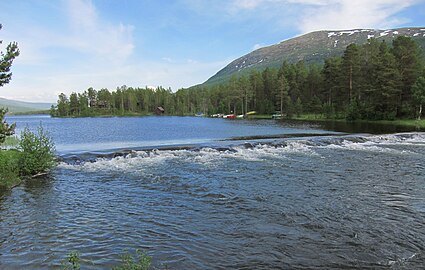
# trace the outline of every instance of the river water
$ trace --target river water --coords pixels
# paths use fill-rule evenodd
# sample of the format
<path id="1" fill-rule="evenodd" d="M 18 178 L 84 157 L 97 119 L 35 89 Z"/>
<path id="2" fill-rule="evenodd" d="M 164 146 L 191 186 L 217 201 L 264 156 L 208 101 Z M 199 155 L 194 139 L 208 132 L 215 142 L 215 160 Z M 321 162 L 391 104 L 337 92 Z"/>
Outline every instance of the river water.
<path id="1" fill-rule="evenodd" d="M 156 267 L 170 269 L 423 269 L 425 265 L 425 134 L 420 132 L 371 135 L 360 129 L 354 134 L 341 134 L 321 125 L 270 121 L 238 121 L 187 117 L 105 118 L 57 119 L 37 117 L 9 117 L 7 121 L 16 121 L 20 130 L 25 126 L 33 129 L 41 122 L 56 142 L 60 163 L 48 177 L 33 179 L 10 191 L 0 193 L 0 269 L 57 269 L 70 251 L 80 251 L 84 269 L 109 269 L 120 262 L 119 254 L 141 249 L 151 256 Z"/>

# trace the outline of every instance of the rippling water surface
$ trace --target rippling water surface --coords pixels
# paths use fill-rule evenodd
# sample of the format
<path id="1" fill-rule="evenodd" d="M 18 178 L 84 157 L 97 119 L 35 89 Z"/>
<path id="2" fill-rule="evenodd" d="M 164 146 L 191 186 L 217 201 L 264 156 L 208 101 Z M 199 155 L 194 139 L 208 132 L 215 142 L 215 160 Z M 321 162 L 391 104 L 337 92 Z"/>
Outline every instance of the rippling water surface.
<path id="1" fill-rule="evenodd" d="M 425 264 L 425 166 L 425 133 L 405 133 L 389 135 L 357 135 L 251 141 L 217 147 L 213 143 L 182 150 L 166 150 L 132 151 L 125 155 L 85 159 L 65 158 L 49 177 L 31 180 L 11 191 L 0 194 L 0 269 L 57 269 L 67 253 L 76 250 L 83 253 L 84 269 L 110 268 L 119 262 L 119 255 L 128 250 L 132 252 L 137 248 L 147 251 L 157 267 L 172 269 L 379 269 L 422 269 Z M 318 132 L 317 127 L 290 127 L 293 132 Z M 270 129 L 276 134 L 283 134 L 285 127 L 270 123 Z M 246 131 L 242 135 L 258 135 L 258 130 L 252 132 Z M 266 124 L 259 124 L 263 132 L 268 129 Z"/>

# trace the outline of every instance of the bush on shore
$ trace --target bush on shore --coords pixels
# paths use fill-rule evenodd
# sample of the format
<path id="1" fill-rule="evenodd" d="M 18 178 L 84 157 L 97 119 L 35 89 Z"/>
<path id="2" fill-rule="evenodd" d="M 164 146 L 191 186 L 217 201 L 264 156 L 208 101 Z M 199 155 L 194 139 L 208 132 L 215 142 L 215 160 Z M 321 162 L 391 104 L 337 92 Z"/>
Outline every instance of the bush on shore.
<path id="1" fill-rule="evenodd" d="M 16 150 L 0 150 L 0 189 L 7 189 L 12 187 L 20 183 L 19 162 L 20 156 L 20 152 Z"/>
<path id="2" fill-rule="evenodd" d="M 55 164 L 55 155 L 54 157 L 55 147 L 53 141 L 40 125 L 40 126 L 35 133 L 26 128 L 22 131 L 17 148 L 18 149 L 7 149 L 9 150 L 0 149 L 0 188 L 7 189 L 17 185 L 21 182 L 21 179 L 39 174 L 48 172 Z"/>
<path id="3" fill-rule="evenodd" d="M 25 176 L 29 176 L 38 174 L 46 172 L 51 169 L 54 165 L 54 154 L 55 148 L 54 144 L 52 140 L 44 130 L 41 124 L 38 128 L 36 133 L 32 132 L 26 127 L 21 133 L 19 144 L 19 149 L 21 152 L 19 163 L 20 161 L 20 171 L 21 175 Z"/>

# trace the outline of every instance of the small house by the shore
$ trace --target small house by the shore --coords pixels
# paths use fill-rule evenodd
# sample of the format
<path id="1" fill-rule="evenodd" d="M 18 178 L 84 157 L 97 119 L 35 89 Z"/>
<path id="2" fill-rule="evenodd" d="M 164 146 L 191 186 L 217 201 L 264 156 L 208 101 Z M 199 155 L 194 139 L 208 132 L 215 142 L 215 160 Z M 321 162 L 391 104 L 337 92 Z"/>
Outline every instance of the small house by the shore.
<path id="1" fill-rule="evenodd" d="M 155 109 L 155 114 L 158 115 L 163 115 L 165 113 L 165 109 L 162 107 L 160 106 Z"/>

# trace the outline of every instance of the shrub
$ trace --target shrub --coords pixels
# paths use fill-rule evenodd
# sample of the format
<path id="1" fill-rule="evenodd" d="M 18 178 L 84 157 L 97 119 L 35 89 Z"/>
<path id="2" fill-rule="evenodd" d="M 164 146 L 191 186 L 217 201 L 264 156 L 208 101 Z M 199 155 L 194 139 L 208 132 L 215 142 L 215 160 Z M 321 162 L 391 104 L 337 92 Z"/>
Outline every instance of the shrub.
<path id="1" fill-rule="evenodd" d="M 61 264 L 63 270 L 80 270 L 80 253 L 75 251 L 71 252 L 70 252 L 67 257 L 65 261 L 64 259 Z"/>
<path id="2" fill-rule="evenodd" d="M 140 250 L 136 250 L 137 255 L 137 259 L 135 260 L 131 254 L 127 253 L 121 256 L 121 261 L 122 259 L 121 265 L 118 266 L 113 268 L 113 270 L 149 270 L 151 265 L 152 258 L 141 251 Z"/>
<path id="3" fill-rule="evenodd" d="M 21 136 L 19 144 L 19 149 L 21 150 L 20 167 L 20 171 L 21 175 L 26 176 L 30 176 L 46 172 L 53 167 L 55 163 L 54 156 L 55 147 L 53 142 L 48 133 L 44 131 L 41 125 L 38 128 L 36 133 L 31 132 L 27 127 L 21 132 Z"/>
<path id="4" fill-rule="evenodd" d="M 8 110 L 3 108 L 0 108 L 0 143 L 2 143 L 5 141 L 6 137 L 10 136 L 14 134 L 15 126 L 16 126 L 15 124 L 9 125 L 4 119 L 5 114 L 9 111 Z"/>
<path id="5" fill-rule="evenodd" d="M 10 188 L 20 183 L 19 172 L 19 166 L 20 152 L 15 150 L 0 150 L 0 189 Z"/>

